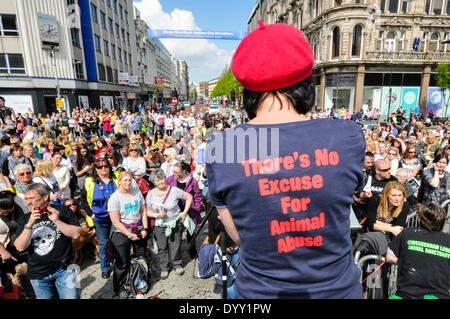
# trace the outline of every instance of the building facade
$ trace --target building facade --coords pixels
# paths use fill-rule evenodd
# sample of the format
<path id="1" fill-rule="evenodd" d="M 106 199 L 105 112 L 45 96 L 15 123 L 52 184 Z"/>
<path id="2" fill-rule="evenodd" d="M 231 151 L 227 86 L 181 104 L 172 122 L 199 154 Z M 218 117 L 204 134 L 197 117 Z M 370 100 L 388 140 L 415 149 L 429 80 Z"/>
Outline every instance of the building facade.
<path id="1" fill-rule="evenodd" d="M 259 26 L 254 20 L 261 19 L 266 23 L 287 23 L 300 29 L 308 40 L 314 53 L 315 61 L 312 79 L 316 87 L 316 105 L 321 109 L 341 108 L 343 106 L 351 112 L 371 107 L 380 109 L 385 116 L 400 107 L 404 108 L 408 113 L 412 110 L 427 112 L 430 108 L 435 112 L 444 106 L 444 96 L 448 97 L 450 92 L 443 92 L 436 86 L 435 71 L 438 64 L 450 61 L 450 44 L 441 43 L 450 38 L 450 0 L 415 0 L 409 1 L 387 0 L 265 0 L 258 1 L 248 20 L 249 32 Z M 450 110 L 442 110 L 448 114 Z"/>

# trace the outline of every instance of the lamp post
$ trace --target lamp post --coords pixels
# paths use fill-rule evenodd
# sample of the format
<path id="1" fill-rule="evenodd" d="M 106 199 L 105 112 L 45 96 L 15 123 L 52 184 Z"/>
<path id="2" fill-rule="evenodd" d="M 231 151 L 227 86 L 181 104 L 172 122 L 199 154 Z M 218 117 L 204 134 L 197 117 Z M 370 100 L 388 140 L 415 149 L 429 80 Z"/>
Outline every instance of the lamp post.
<path id="1" fill-rule="evenodd" d="M 389 126 L 390 122 L 390 111 L 392 95 L 392 62 L 393 62 L 392 58 L 392 54 L 391 52 L 391 57 L 390 62 L 391 66 L 390 67 L 390 73 L 389 90 L 389 96 L 388 105 L 387 118 L 387 122 Z"/>

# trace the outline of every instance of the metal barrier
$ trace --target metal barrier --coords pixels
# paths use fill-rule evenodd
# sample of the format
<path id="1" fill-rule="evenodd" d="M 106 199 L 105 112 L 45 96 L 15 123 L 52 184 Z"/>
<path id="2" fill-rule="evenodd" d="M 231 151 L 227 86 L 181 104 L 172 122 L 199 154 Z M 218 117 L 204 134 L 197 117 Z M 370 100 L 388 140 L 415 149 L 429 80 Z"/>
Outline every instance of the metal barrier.
<path id="1" fill-rule="evenodd" d="M 447 211 L 446 220 L 442 231 L 445 233 L 446 233 L 450 234 L 450 199 L 445 201 L 444 201 L 441 205 L 445 210 L 447 205 Z"/>
<path id="2" fill-rule="evenodd" d="M 418 227 L 418 215 L 417 210 L 413 210 L 409 215 L 408 213 L 407 220 L 407 227 Z"/>
<path id="3" fill-rule="evenodd" d="M 361 284 L 365 284 L 366 289 L 362 299 L 384 299 L 383 293 L 383 289 L 382 282 L 383 284 L 381 268 L 385 263 L 385 258 L 381 256 L 377 255 L 367 255 L 360 258 L 360 251 L 356 251 L 354 261 L 356 265 L 357 265 L 361 272 L 360 279 Z M 363 273 L 369 273 L 369 275 L 363 280 Z M 367 267 L 365 272 L 364 269 L 365 264 Z"/>

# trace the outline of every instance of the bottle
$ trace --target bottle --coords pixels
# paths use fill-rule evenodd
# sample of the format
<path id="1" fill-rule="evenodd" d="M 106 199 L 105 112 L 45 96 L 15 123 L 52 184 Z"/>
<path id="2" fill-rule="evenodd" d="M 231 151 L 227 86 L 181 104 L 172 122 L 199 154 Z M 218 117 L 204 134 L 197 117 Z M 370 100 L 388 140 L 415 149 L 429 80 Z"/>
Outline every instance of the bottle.
<path id="1" fill-rule="evenodd" d="M 136 296 L 136 299 L 145 299 L 143 294 L 141 294 L 143 293 L 139 291 Z"/>

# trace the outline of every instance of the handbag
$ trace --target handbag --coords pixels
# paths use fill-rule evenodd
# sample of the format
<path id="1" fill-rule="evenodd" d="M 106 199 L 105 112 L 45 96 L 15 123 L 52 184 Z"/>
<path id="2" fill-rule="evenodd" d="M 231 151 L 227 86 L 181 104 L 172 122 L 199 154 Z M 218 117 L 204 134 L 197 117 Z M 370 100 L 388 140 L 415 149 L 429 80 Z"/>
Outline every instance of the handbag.
<path id="1" fill-rule="evenodd" d="M 162 205 L 164 205 L 171 191 L 172 187 L 173 186 L 169 186 L 169 189 L 162 203 Z M 156 218 L 150 218 L 150 226 L 153 230 L 156 220 Z"/>
<path id="2" fill-rule="evenodd" d="M 147 193 L 151 190 L 151 186 L 148 183 L 143 177 L 140 177 L 135 179 L 137 184 L 138 184 L 139 189 L 141 192 L 144 198 L 146 198 Z"/>

